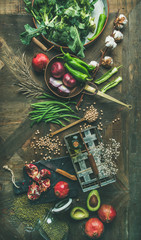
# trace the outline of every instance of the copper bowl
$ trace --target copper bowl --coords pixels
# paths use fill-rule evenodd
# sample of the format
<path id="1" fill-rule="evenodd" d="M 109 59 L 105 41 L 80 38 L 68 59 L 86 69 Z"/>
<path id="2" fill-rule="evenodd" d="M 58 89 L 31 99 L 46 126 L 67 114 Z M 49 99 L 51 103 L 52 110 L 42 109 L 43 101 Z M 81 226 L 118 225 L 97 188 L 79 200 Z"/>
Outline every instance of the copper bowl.
<path id="1" fill-rule="evenodd" d="M 101 34 L 104 30 L 107 24 L 109 15 L 109 4 L 108 0 L 101 0 L 103 3 L 105 9 L 105 13 L 107 17 L 104 25 L 101 31 L 97 37 L 95 39 L 88 42 L 84 44 L 84 46 L 85 48 L 91 46 L 94 42 Z M 54 47 L 60 50 L 60 46 L 61 47 L 67 50 L 67 51 L 71 50 L 66 46 L 62 46 L 55 43 L 49 40 L 42 34 L 41 35 L 45 41 L 46 42 L 51 46 L 50 50 L 51 49 Z M 33 17 L 33 21 L 36 28 L 38 28 L 38 25 L 35 19 Z M 34 0 L 32 0 L 32 7 L 34 4 Z M 102 13 L 101 11 L 100 13 Z"/>
<path id="2" fill-rule="evenodd" d="M 52 93 L 58 97 L 66 99 L 72 98 L 76 96 L 82 92 L 85 86 L 85 83 L 80 84 L 80 82 L 78 83 L 77 84 L 73 89 L 70 89 L 70 94 L 67 96 L 63 96 L 57 92 L 53 89 L 51 87 L 49 83 L 49 80 L 52 75 L 51 74 L 51 67 L 53 63 L 57 61 L 62 62 L 64 63 L 63 59 L 60 58 L 60 59 L 57 57 L 62 57 L 63 55 L 64 54 L 60 54 L 58 55 L 57 55 L 51 59 L 45 70 L 44 75 L 45 82 L 48 88 Z M 74 55 L 70 55 L 73 56 L 74 58 Z"/>

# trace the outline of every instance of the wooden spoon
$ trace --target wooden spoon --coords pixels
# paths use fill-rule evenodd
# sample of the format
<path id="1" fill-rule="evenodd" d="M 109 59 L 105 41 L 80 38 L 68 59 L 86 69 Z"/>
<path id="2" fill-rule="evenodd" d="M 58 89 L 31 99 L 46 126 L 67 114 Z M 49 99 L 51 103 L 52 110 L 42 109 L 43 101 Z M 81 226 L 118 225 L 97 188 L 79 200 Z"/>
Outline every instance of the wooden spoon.
<path id="1" fill-rule="evenodd" d="M 57 134 L 73 126 L 75 126 L 75 125 L 84 121 L 86 121 L 90 123 L 96 121 L 96 120 L 98 117 L 98 113 L 97 109 L 96 109 L 92 106 L 91 105 L 90 110 L 87 111 L 83 118 L 80 119 L 60 129 L 55 131 L 55 132 L 49 134 L 50 137 L 52 137 Z"/>

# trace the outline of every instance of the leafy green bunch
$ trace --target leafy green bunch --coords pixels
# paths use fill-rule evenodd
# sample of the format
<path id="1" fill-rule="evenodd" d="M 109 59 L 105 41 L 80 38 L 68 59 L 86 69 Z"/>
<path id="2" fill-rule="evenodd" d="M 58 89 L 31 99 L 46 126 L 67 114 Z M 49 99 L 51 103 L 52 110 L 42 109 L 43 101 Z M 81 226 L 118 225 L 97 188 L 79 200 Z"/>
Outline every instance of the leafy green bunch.
<path id="1" fill-rule="evenodd" d="M 91 0 L 93 1 L 85 0 L 70 0 L 66 1 L 62 0 L 34 0 L 33 7 L 30 0 L 24 0 L 26 7 L 25 6 L 26 11 L 32 15 L 35 19 L 38 27 L 37 29 L 33 28 L 27 24 L 25 26 L 25 32 L 21 34 L 21 40 L 23 44 L 29 44 L 32 38 L 42 34 L 48 38 L 51 41 L 62 46 L 68 46 L 74 53 L 80 57 L 84 58 L 84 46 L 85 40 L 87 36 L 90 31 L 94 32 L 95 26 L 94 19 L 92 19 L 91 14 L 94 9 L 94 5 L 97 0 Z"/>

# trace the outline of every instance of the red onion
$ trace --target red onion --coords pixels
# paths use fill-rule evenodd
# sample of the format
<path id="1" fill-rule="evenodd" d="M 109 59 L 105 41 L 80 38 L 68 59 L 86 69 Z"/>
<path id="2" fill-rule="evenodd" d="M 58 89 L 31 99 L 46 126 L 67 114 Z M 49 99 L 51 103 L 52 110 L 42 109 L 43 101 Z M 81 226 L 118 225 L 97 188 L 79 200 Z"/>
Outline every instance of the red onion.
<path id="1" fill-rule="evenodd" d="M 63 82 L 66 87 L 73 88 L 76 84 L 76 80 L 70 75 L 72 74 L 66 73 L 63 77 Z"/>
<path id="2" fill-rule="evenodd" d="M 33 69 L 37 72 L 42 72 L 48 64 L 49 62 L 49 58 L 47 57 L 48 56 L 42 53 L 39 53 L 35 55 L 32 60 L 32 65 Z"/>
<path id="3" fill-rule="evenodd" d="M 68 96 L 70 94 L 70 90 L 63 85 L 59 86 L 57 89 L 58 93 L 62 96 Z"/>
<path id="4" fill-rule="evenodd" d="M 61 78 L 65 73 L 65 69 L 63 63 L 61 62 L 54 62 L 51 67 L 51 72 L 53 77 L 57 78 Z"/>
<path id="5" fill-rule="evenodd" d="M 53 77 L 50 77 L 49 82 L 50 86 L 54 89 L 56 89 L 60 86 L 62 85 L 62 81 L 54 79 Z"/>

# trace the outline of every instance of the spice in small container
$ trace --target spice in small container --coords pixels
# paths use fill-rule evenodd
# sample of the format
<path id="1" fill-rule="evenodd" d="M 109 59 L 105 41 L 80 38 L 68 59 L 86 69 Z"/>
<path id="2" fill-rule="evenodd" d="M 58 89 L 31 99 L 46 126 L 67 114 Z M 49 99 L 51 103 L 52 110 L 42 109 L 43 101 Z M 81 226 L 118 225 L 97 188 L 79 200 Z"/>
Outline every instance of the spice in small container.
<path id="1" fill-rule="evenodd" d="M 113 58 L 109 56 L 105 56 L 102 60 L 101 65 L 105 67 L 105 68 L 109 68 L 112 67 L 113 63 Z"/>

